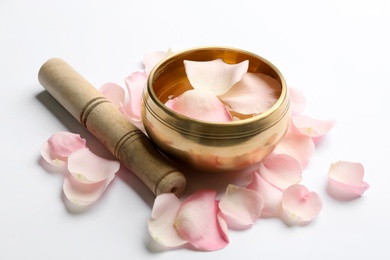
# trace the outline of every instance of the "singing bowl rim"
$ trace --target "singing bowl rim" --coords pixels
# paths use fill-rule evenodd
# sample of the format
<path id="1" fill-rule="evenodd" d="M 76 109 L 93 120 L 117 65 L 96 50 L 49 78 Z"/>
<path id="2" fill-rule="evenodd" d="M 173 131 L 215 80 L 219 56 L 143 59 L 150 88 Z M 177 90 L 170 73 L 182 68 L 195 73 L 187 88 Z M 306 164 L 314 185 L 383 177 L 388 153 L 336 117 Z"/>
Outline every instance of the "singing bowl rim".
<path id="1" fill-rule="evenodd" d="M 286 81 L 278 68 L 266 59 L 252 52 L 237 48 L 232 47 L 210 46 L 205 46 L 201 47 L 195 47 L 182 50 L 169 55 L 154 66 L 148 77 L 146 87 L 150 97 L 157 106 L 171 117 L 175 118 L 177 120 L 188 120 L 195 124 L 209 125 L 225 127 L 245 125 L 253 123 L 267 118 L 279 110 L 289 97 Z M 240 53 L 247 55 L 259 60 L 264 63 L 269 67 L 277 74 L 281 84 L 281 92 L 279 97 L 275 103 L 270 108 L 263 112 L 252 117 L 234 121 L 226 122 L 215 122 L 200 120 L 185 116 L 170 109 L 158 98 L 154 90 L 153 85 L 156 73 L 164 64 L 193 52 L 198 52 L 200 51 L 228 51 Z M 286 109 L 286 113 L 289 108 L 289 103 Z"/>

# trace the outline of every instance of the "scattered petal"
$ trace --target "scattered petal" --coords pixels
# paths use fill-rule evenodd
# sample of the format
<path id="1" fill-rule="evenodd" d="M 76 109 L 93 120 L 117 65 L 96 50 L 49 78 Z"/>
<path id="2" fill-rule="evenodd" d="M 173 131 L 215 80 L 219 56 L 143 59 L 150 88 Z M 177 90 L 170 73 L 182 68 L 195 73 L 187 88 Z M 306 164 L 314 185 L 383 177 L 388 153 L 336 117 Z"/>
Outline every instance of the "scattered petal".
<path id="1" fill-rule="evenodd" d="M 253 225 L 256 220 L 260 217 L 264 204 L 261 194 L 253 190 L 229 184 L 224 195 L 221 199 L 219 203 L 219 207 L 221 211 L 225 216 L 228 227 L 235 229 L 246 229 Z"/>
<path id="2" fill-rule="evenodd" d="M 157 196 L 154 203 L 152 210 L 151 218 L 148 222 L 148 226 L 149 232 L 153 239 L 160 244 L 169 247 L 176 247 L 187 243 L 187 241 L 181 238 L 174 227 L 174 222 L 179 209 L 181 205 L 181 201 L 172 193 L 165 193 Z"/>
<path id="3" fill-rule="evenodd" d="M 145 71 L 148 76 L 155 65 L 168 56 L 172 54 L 172 52 L 170 49 L 166 52 L 159 51 L 157 52 L 152 52 L 145 55 L 144 58 L 143 62 Z"/>
<path id="4" fill-rule="evenodd" d="M 302 179 L 302 168 L 299 162 L 294 158 L 286 154 L 271 154 L 262 161 L 259 166 L 259 173 L 265 180 L 281 190 L 284 190 L 290 186 L 299 183 Z"/>
<path id="5" fill-rule="evenodd" d="M 304 95 L 299 89 L 290 87 L 289 89 L 290 101 L 292 111 L 292 115 L 298 115 L 302 113 L 306 107 L 306 99 Z"/>
<path id="6" fill-rule="evenodd" d="M 52 135 L 48 140 L 49 145 L 52 153 L 56 154 L 59 156 L 63 157 L 67 157 L 74 152 L 78 150 L 86 147 L 86 140 L 80 137 L 80 136 L 81 135 L 68 132 L 59 132 L 57 133 Z"/>
<path id="7" fill-rule="evenodd" d="M 296 159 L 301 163 L 302 169 L 306 168 L 309 162 L 315 151 L 315 146 L 313 141 L 310 137 L 299 134 L 287 133 L 281 141 L 276 147 L 273 152 L 275 154 L 286 154 Z"/>
<path id="8" fill-rule="evenodd" d="M 106 83 L 100 87 L 99 91 L 110 101 L 118 108 L 119 108 L 124 104 L 125 98 L 125 92 L 123 88 L 115 83 Z"/>
<path id="9" fill-rule="evenodd" d="M 192 61 L 184 60 L 186 74 L 191 84 L 194 89 L 203 90 L 213 93 L 216 96 L 221 95 L 225 93 L 236 83 L 241 80 L 244 75 L 248 70 L 249 62 L 247 60 L 237 64 L 229 64 L 225 63 L 222 59 L 217 59 L 210 61 Z"/>
<path id="10" fill-rule="evenodd" d="M 228 226 L 224 217 L 223 213 L 219 210 L 217 216 L 217 221 L 219 225 L 220 229 L 220 234 L 222 239 L 225 241 L 229 242 L 228 231 Z"/>
<path id="11" fill-rule="evenodd" d="M 73 176 L 68 174 L 64 179 L 63 184 L 63 191 L 67 199 L 74 204 L 82 206 L 86 206 L 91 204 L 97 201 L 101 196 L 111 181 L 114 179 L 115 175 L 113 174 L 109 176 L 104 180 L 100 182 L 88 184 L 80 182 L 73 177 Z"/>
<path id="12" fill-rule="evenodd" d="M 281 89 L 280 83 L 273 78 L 267 75 L 259 73 L 245 73 L 242 79 L 232 86 L 230 90 L 224 94 L 219 96 L 220 99 L 229 106 L 231 110 L 243 114 L 259 114 L 269 109 L 277 100 L 276 91 Z"/>
<path id="13" fill-rule="evenodd" d="M 245 229 L 251 227 L 257 218 L 280 217 L 289 224 L 305 225 L 317 216 L 322 208 L 322 201 L 317 193 L 308 191 L 305 186 L 298 184 L 302 177 L 302 169 L 306 167 L 315 149 L 316 140 L 330 131 L 336 123 L 334 120 L 317 120 L 301 114 L 306 106 L 306 98 L 298 89 L 289 88 L 292 113 L 291 123 L 288 133 L 271 154 L 259 164 L 258 172 L 253 172 L 252 182 L 245 188 L 229 184 L 219 203 L 216 198 L 216 191 L 205 190 L 196 192 L 190 196 L 182 203 L 174 194 L 168 193 L 157 196 L 148 223 L 149 232 L 155 241 L 167 247 L 176 247 L 188 243 L 200 250 L 210 251 L 222 249 L 229 244 L 228 229 Z M 211 122 L 229 122 L 234 119 L 241 120 L 266 111 L 276 102 L 281 90 L 280 83 L 272 77 L 259 73 L 247 73 L 249 62 L 245 61 L 238 64 L 227 64 L 221 59 L 210 61 L 184 61 L 184 66 L 189 80 L 194 89 L 186 92 L 180 96 L 169 100 L 166 104 L 169 108 L 188 117 Z M 69 174 L 64 178 L 63 191 L 67 199 L 76 205 L 86 206 L 95 202 L 102 194 L 114 177 L 120 166 L 119 162 L 101 158 L 92 153 L 86 146 L 86 141 L 78 135 L 65 132 L 60 132 L 50 137 L 41 147 L 41 156 L 49 163 L 56 166 L 68 167 Z M 140 111 L 143 91 L 149 74 L 156 64 L 172 53 L 168 52 L 153 52 L 144 57 L 144 72 L 135 72 L 124 80 L 130 97 L 125 105 L 125 91 L 116 83 L 107 83 L 99 89 L 133 123 L 143 129 Z M 350 199 L 359 198 L 370 186 L 363 181 L 364 169 L 360 163 L 340 161 L 331 165 L 328 174 L 328 193 L 336 198 Z M 232 158 L 221 156 L 212 156 L 199 153 L 192 160 L 224 168 L 233 165 L 248 165 L 247 155 Z M 255 157 L 262 157 L 263 151 L 259 150 Z"/>
<path id="14" fill-rule="evenodd" d="M 142 96 L 146 82 L 147 82 L 147 74 L 144 72 L 134 72 L 124 80 L 128 91 L 129 97 L 129 102 L 125 103 L 124 110 L 130 120 L 139 121 L 141 120 L 141 106 Z"/>
<path id="15" fill-rule="evenodd" d="M 216 199 L 216 191 L 197 191 L 188 197 L 182 204 L 177 215 L 175 222 L 175 227 L 179 235 L 184 239 L 190 242 L 195 247 L 198 249 L 208 251 L 212 251 L 221 249 L 227 246 L 229 242 L 225 232 L 225 224 L 221 226 L 220 222 L 221 218 L 217 215 L 219 211 Z"/>
<path id="16" fill-rule="evenodd" d="M 302 134 L 310 137 L 315 138 L 320 137 L 324 135 L 332 129 L 336 123 L 336 121 L 332 120 L 319 120 L 311 118 L 307 116 L 301 115 L 297 116 L 293 116 L 292 119 L 292 123 L 297 131 Z"/>
<path id="17" fill-rule="evenodd" d="M 302 225 L 306 224 L 312 220 L 318 215 L 322 208 L 322 203 L 321 199 L 317 193 L 313 192 L 309 192 L 307 188 L 300 184 L 296 184 L 287 188 L 284 192 L 282 198 L 282 208 L 284 213 L 285 221 L 289 224 L 295 224 Z"/>
<path id="18" fill-rule="evenodd" d="M 263 218 L 280 217 L 280 210 L 282 195 L 282 191 L 269 183 L 256 172 L 253 173 L 253 178 L 251 182 L 246 188 L 253 190 L 257 192 L 262 196 L 264 204 L 260 217 Z"/>
<path id="19" fill-rule="evenodd" d="M 185 116 L 199 120 L 207 121 L 212 122 L 230 122 L 232 119 L 230 114 L 225 107 L 217 97 L 211 93 L 206 91 L 194 89 L 185 92 L 178 97 L 167 101 L 165 105 L 176 112 Z"/>
<path id="20" fill-rule="evenodd" d="M 57 166 L 65 165 L 68 159 L 69 155 L 78 150 L 86 147 L 86 140 L 79 136 L 81 135 L 68 132 L 59 132 L 52 135 L 41 147 L 41 154 L 45 161 L 52 165 Z"/>
<path id="21" fill-rule="evenodd" d="M 48 163 L 56 167 L 66 167 L 67 161 L 67 157 L 63 157 L 59 156 L 58 155 L 51 152 L 49 143 L 46 140 L 42 145 L 40 151 L 42 158 Z"/>
<path id="22" fill-rule="evenodd" d="M 91 152 L 88 148 L 84 148 L 77 151 L 71 154 L 68 159 L 68 169 L 71 174 L 80 182 L 87 183 L 94 183 L 103 181 L 108 178 L 115 174 L 120 168 L 120 164 L 118 161 L 108 160 L 100 157 Z"/>
<path id="23" fill-rule="evenodd" d="M 364 168 L 362 164 L 355 162 L 339 161 L 335 163 L 332 163 L 329 169 L 328 176 L 328 192 L 334 197 L 340 199 L 354 199 L 361 196 L 369 187 L 369 184 L 363 181 L 364 175 Z"/>

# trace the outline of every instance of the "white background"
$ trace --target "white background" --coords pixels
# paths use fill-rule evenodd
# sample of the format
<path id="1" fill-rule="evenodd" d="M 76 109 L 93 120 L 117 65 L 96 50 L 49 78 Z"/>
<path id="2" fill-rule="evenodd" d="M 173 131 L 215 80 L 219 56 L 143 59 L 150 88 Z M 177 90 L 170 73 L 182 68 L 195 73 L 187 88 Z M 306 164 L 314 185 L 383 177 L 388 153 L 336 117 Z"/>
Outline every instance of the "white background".
<path id="1" fill-rule="evenodd" d="M 122 0 L 98 1 L 0 0 L 0 110 L 1 134 L 0 157 L 0 259 L 189 259 L 289 259 L 389 259 L 390 209 L 390 175 L 389 171 L 390 139 L 389 109 L 390 55 L 389 48 L 390 2 L 386 0 L 269 1 L 180 1 Z M 40 145 L 56 131 L 70 131 L 79 133 L 87 139 L 88 144 L 98 147 L 97 142 L 59 105 L 44 91 L 37 80 L 37 74 L 41 65 L 50 57 L 62 57 L 97 87 L 109 81 L 123 84 L 123 78 L 138 69 L 145 53 L 171 48 L 175 51 L 203 45 L 223 45 L 245 49 L 263 56 L 277 66 L 284 75 L 289 86 L 301 89 L 307 97 L 308 105 L 305 114 L 320 119 L 336 119 L 338 124 L 318 146 L 314 157 L 304 172 L 303 184 L 321 195 L 324 205 L 322 212 L 314 222 L 305 227 L 288 227 L 277 219 L 260 220 L 248 231 L 230 231 L 230 246 L 220 251 L 206 253 L 183 249 L 165 251 L 155 245 L 147 232 L 147 223 L 154 197 L 131 173 L 122 169 L 103 196 L 94 206 L 83 212 L 73 212 L 65 207 L 62 197 L 62 175 L 46 171 L 40 164 Z M 326 193 L 326 174 L 331 163 L 338 160 L 357 161 L 364 164 L 366 172 L 365 179 L 371 186 L 361 198 L 348 202 L 339 202 Z M 209 187 L 206 176 L 198 176 L 189 181 L 203 181 Z M 211 176 L 222 183 L 227 182 L 225 176 Z"/>

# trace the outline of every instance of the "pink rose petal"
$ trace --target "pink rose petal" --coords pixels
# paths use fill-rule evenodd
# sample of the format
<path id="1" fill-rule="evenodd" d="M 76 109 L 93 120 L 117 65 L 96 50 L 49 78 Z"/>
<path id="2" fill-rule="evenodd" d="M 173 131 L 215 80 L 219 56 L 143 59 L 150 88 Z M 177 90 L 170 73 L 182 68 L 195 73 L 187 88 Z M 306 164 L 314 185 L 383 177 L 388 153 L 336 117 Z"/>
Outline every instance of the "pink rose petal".
<path id="1" fill-rule="evenodd" d="M 228 231 L 229 231 L 228 226 L 224 217 L 223 213 L 219 210 L 217 214 L 217 222 L 220 228 L 220 233 L 222 240 L 229 242 Z"/>
<path id="2" fill-rule="evenodd" d="M 86 147 L 86 140 L 79 136 L 81 135 L 68 132 L 59 132 L 52 135 L 41 147 L 41 154 L 45 161 L 55 166 L 65 165 L 68 159 L 69 155 L 78 150 Z"/>
<path id="3" fill-rule="evenodd" d="M 311 118 L 307 116 L 302 115 L 292 116 L 292 121 L 291 121 L 293 125 L 298 132 L 302 134 L 313 138 L 317 138 L 322 136 L 329 132 L 332 129 L 336 123 L 336 121 L 332 120 L 319 120 Z"/>
<path id="4" fill-rule="evenodd" d="M 153 239 L 157 242 L 167 247 L 176 247 L 187 243 L 187 241 L 181 238 L 174 227 L 174 223 L 179 209 L 181 205 L 181 201 L 172 193 L 164 193 L 156 197 L 152 210 L 151 218 L 148 222 L 148 226 L 149 232 Z"/>
<path id="5" fill-rule="evenodd" d="M 296 159 L 301 163 L 302 169 L 306 168 L 311 158 L 314 154 L 315 150 L 315 146 L 313 141 L 310 137 L 299 134 L 287 133 L 285 137 L 282 140 L 276 147 L 273 152 L 275 154 L 286 154 Z"/>
<path id="6" fill-rule="evenodd" d="M 254 172 L 252 182 L 246 187 L 259 193 L 262 197 L 264 202 L 264 206 L 261 213 L 261 218 L 265 218 L 278 217 L 280 216 L 280 210 L 282 195 L 282 191 L 274 186 L 268 182 L 263 178 L 256 172 Z"/>
<path id="7" fill-rule="evenodd" d="M 225 63 L 222 59 L 217 59 L 210 61 L 190 61 L 186 60 L 184 61 L 185 69 L 188 78 L 191 84 L 194 89 L 202 90 L 210 92 L 216 96 L 221 95 L 225 93 L 236 83 L 241 80 L 245 73 L 247 72 L 249 63 L 247 60 L 237 64 L 229 64 Z"/>
<path id="8" fill-rule="evenodd" d="M 232 119 L 230 114 L 225 107 L 218 98 L 211 93 L 206 91 L 193 89 L 185 92 L 178 97 L 167 101 L 165 105 L 176 112 L 185 116 L 199 120 L 207 121 L 212 122 L 230 122 Z"/>
<path id="9" fill-rule="evenodd" d="M 340 199 L 353 199 L 359 197 L 369 188 L 369 184 L 363 181 L 364 175 L 364 168 L 362 164 L 355 162 L 339 161 L 335 163 L 332 163 L 329 169 L 328 176 L 328 192 L 334 197 Z"/>
<path id="10" fill-rule="evenodd" d="M 258 73 L 245 73 L 242 79 L 235 84 L 224 94 L 218 97 L 225 102 L 229 106 L 231 110 L 243 114 L 259 114 L 269 109 L 277 100 L 275 90 L 281 89 L 280 83 L 273 78 L 264 74 Z"/>
<path id="11" fill-rule="evenodd" d="M 118 108 L 119 108 L 124 104 L 125 98 L 125 92 L 123 88 L 115 83 L 106 83 L 100 87 L 99 91 L 110 101 Z"/>
<path id="12" fill-rule="evenodd" d="M 58 155 L 59 156 L 63 157 L 67 157 L 73 152 L 86 147 L 86 140 L 80 137 L 80 135 L 67 132 L 60 132 L 53 134 L 48 140 L 51 152 Z"/>
<path id="13" fill-rule="evenodd" d="M 318 215 L 322 208 L 322 203 L 321 199 L 317 193 L 313 192 L 309 192 L 305 186 L 299 184 L 295 184 L 287 188 L 284 192 L 282 198 L 282 208 L 284 213 L 285 221 L 289 224 L 295 224 L 302 225 L 306 224 L 312 220 Z"/>
<path id="14" fill-rule="evenodd" d="M 67 157 L 63 157 L 59 156 L 58 155 L 51 152 L 49 143 L 46 140 L 42 145 L 40 151 L 42 157 L 45 161 L 51 165 L 56 166 L 54 167 L 66 168 L 67 161 Z"/>
<path id="15" fill-rule="evenodd" d="M 152 52 L 145 55 L 144 58 L 143 62 L 145 71 L 148 76 L 155 65 L 168 56 L 172 54 L 172 50 L 168 50 L 168 52 L 164 52 L 160 51 L 156 52 Z"/>
<path id="16" fill-rule="evenodd" d="M 140 113 L 141 106 L 142 96 L 145 85 L 147 81 L 147 74 L 144 72 L 134 72 L 124 80 L 128 91 L 129 97 L 129 102 L 125 103 L 124 110 L 130 120 L 139 121 L 141 120 L 141 111 Z"/>
<path id="17" fill-rule="evenodd" d="M 225 223 L 221 226 L 220 222 L 221 218 L 218 216 L 219 211 L 216 199 L 216 191 L 198 191 L 189 196 L 182 204 L 177 215 L 175 222 L 175 227 L 179 235 L 198 249 L 208 251 L 212 251 L 221 249 L 227 246 L 229 242 L 225 232 Z"/>
<path id="18" fill-rule="evenodd" d="M 264 202 L 261 194 L 253 190 L 229 184 L 224 195 L 221 199 L 219 203 L 219 207 L 221 211 L 225 216 L 228 227 L 235 229 L 246 229 L 253 225 L 260 216 L 264 205 Z"/>
<path id="19" fill-rule="evenodd" d="M 259 166 L 259 172 L 262 177 L 267 181 L 279 189 L 283 190 L 294 184 L 296 184 L 300 182 L 302 178 L 302 168 L 299 162 L 294 158 L 286 154 L 271 154 L 262 161 Z"/>
<path id="20" fill-rule="evenodd" d="M 114 179 L 115 175 L 113 174 L 107 178 L 100 182 L 90 184 L 82 183 L 75 179 L 72 175 L 68 175 L 64 178 L 63 185 L 63 191 L 67 199 L 74 204 L 82 206 L 86 206 L 91 204 L 97 201 L 101 196 L 111 181 Z"/>
<path id="21" fill-rule="evenodd" d="M 103 181 L 113 175 L 118 171 L 120 167 L 120 163 L 117 161 L 108 160 L 100 157 L 91 152 L 88 148 L 84 148 L 77 151 L 71 154 L 68 159 L 68 169 L 71 174 L 80 182 L 87 183 L 94 183 Z"/>
<path id="22" fill-rule="evenodd" d="M 306 107 L 306 99 L 304 95 L 299 89 L 290 87 L 289 89 L 290 101 L 292 111 L 292 115 L 298 115 L 302 113 Z"/>

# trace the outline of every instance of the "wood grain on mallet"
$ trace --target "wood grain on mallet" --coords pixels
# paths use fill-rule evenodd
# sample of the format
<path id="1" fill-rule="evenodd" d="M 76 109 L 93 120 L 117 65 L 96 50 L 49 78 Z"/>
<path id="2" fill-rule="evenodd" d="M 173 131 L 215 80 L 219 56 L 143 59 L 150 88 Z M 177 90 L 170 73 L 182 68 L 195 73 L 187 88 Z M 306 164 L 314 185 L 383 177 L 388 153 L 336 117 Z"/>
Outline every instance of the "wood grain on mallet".
<path id="1" fill-rule="evenodd" d="M 185 177 L 174 167 L 169 162 L 156 148 L 147 136 L 122 115 L 122 113 L 110 102 L 93 86 L 76 71 L 60 58 L 53 58 L 44 63 L 41 68 L 38 75 L 39 80 L 43 87 L 74 117 L 92 134 L 126 167 L 139 177 L 155 195 L 163 193 L 173 193 L 179 196 L 184 191 L 186 183 Z"/>

